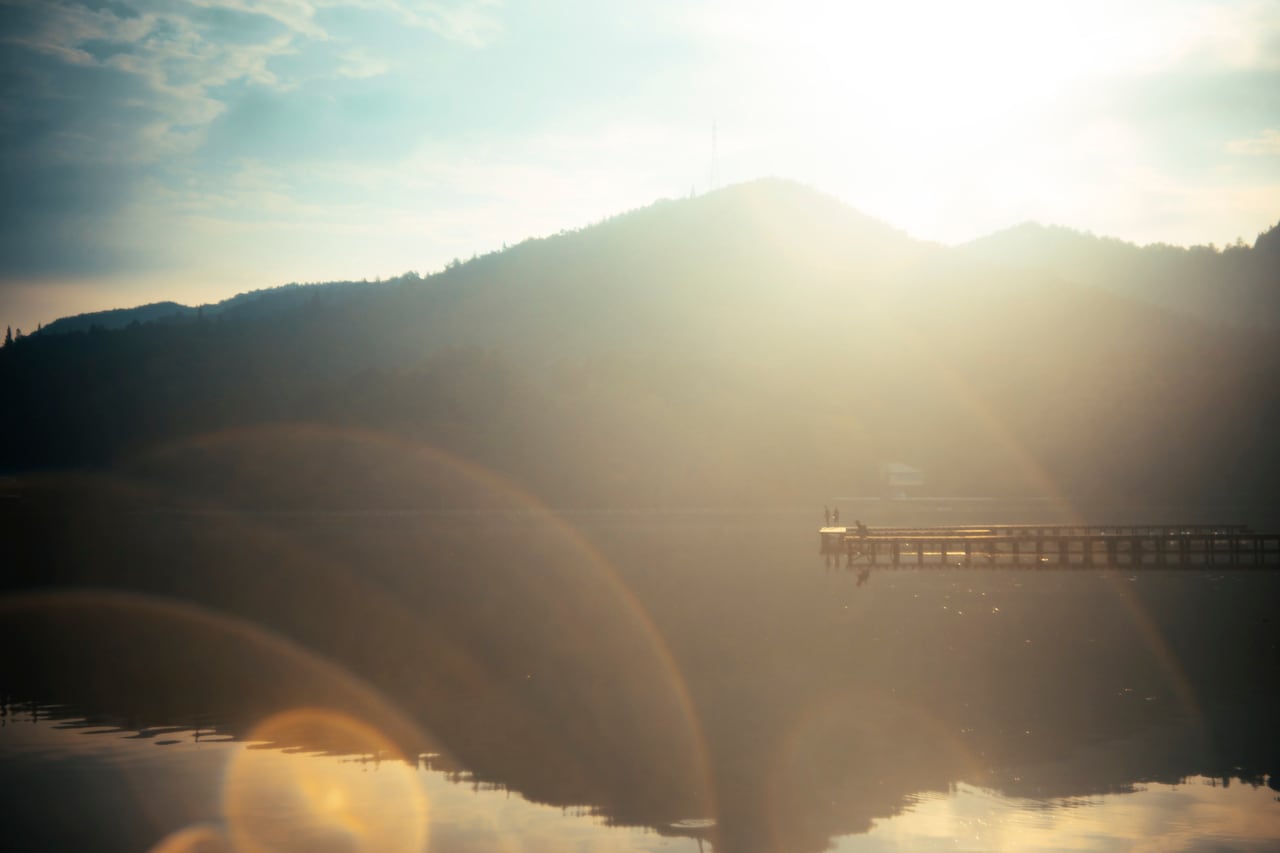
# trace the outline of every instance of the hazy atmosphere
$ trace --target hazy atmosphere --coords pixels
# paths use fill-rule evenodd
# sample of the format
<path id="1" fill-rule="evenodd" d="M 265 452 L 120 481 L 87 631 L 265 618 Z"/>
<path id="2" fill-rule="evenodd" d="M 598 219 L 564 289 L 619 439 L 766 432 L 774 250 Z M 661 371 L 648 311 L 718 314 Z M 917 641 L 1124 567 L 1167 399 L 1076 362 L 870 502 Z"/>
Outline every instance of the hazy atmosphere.
<path id="1" fill-rule="evenodd" d="M 548 2 L 353 0 L 0 0 L 0 791 L 5 853 L 317 853 L 677 853 L 1274 851 L 1280 838 L 1280 441 L 1280 9 L 1275 2 Z"/>
<path id="2" fill-rule="evenodd" d="M 973 3 L 679 2 L 316 0 L 106 0 L 86 2 L 4 0 L 0 7 L 2 41 L 0 322 L 28 331 L 63 315 L 170 299 L 192 305 L 291 281 L 358 279 L 438 270 L 449 262 L 650 203 L 766 175 L 798 179 L 918 238 L 956 244 L 1030 219 L 1146 244 L 1248 243 L 1276 221 L 1280 187 L 1280 18 L 1273 3 L 1142 0 L 1127 3 L 982 0 Z"/>

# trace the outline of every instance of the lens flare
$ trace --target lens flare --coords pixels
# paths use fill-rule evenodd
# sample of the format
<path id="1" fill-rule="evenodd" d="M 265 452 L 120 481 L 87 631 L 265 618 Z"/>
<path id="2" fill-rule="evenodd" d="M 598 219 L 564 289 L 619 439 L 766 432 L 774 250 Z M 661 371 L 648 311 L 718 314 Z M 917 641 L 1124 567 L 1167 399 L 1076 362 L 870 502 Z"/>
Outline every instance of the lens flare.
<path id="1" fill-rule="evenodd" d="M 269 717 L 254 730 L 249 739 L 271 748 L 246 747 L 229 763 L 224 788 L 224 810 L 236 849 L 246 851 L 380 851 L 414 853 L 426 849 L 428 834 L 428 801 L 412 765 L 405 762 L 393 743 L 372 727 L 348 715 L 325 709 L 295 709 Z M 293 751 L 316 752 L 302 760 Z"/>
<path id="2" fill-rule="evenodd" d="M 369 665 L 372 684 L 388 683 L 410 712 L 440 712 L 438 688 L 477 699 L 485 715 L 466 722 L 450 718 L 438 734 L 473 740 L 486 725 L 544 745 L 572 776 L 592 777 L 606 812 L 626 802 L 615 789 L 631 784 L 626 763 L 598 761 L 601 750 L 633 758 L 637 772 L 669 774 L 673 784 L 694 788 L 697 803 L 670 818 L 717 813 L 705 741 L 685 680 L 656 624 L 611 563 L 577 528 L 501 475 L 430 445 L 367 430 L 309 424 L 287 424 L 210 434 L 157 448 L 133 461 L 134 475 L 183 490 L 177 505 L 209 508 L 224 524 L 265 529 L 280 556 L 242 585 L 253 588 L 253 608 L 265 583 L 299 598 L 302 618 L 319 608 L 336 616 L 327 633 L 338 657 Z M 299 520 L 343 517 L 356 533 L 350 553 L 327 553 Z M 444 579 L 447 593 L 473 616 L 456 624 L 447 612 L 425 620 L 411 604 Z M 579 695 L 528 689 L 546 676 L 579 688 L 607 680 L 608 689 L 590 689 Z M 639 732 L 654 736 L 653 747 L 681 757 L 660 763 L 628 739 Z M 434 679 L 403 679 L 415 660 L 429 667 Z M 372 580 L 364 557 L 376 560 L 384 580 Z M 569 718 L 594 719 L 589 726 L 565 726 Z M 517 658 L 533 669 L 508 672 Z M 676 788 L 654 780 L 674 801 Z M 274 608 L 290 600 L 273 596 Z M 524 653 L 538 647 L 541 659 Z M 381 524 L 397 535 L 382 535 Z"/>
<path id="3" fill-rule="evenodd" d="M 217 828 L 206 825 L 196 825 L 171 833 L 151 848 L 148 853 L 232 853 L 233 849 L 229 838 Z"/>

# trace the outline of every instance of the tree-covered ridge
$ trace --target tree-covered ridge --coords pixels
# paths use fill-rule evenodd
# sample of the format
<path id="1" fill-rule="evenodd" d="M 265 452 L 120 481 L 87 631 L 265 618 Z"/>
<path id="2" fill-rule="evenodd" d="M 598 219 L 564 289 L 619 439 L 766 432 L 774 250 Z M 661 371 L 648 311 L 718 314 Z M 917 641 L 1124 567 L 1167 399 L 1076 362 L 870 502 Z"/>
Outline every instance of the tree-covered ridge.
<path id="1" fill-rule="evenodd" d="M 1242 240 L 1221 249 L 1210 244 L 1187 248 L 1160 244 L 1138 246 L 1112 238 L 1099 237 L 1065 228 L 1027 223 L 967 244 L 963 251 L 975 258 L 1019 268 L 1050 272 L 1075 283 L 1097 287 L 1209 321 L 1249 327 L 1277 328 L 1280 324 L 1280 224 L 1259 235 L 1251 247 Z"/>
<path id="2" fill-rule="evenodd" d="M 0 418 L 0 469 L 130 466 L 159 477 L 155 454 L 195 437 L 298 424 L 377 433 L 470 459 L 557 505 L 805 503 L 830 494 L 878 493 L 880 463 L 897 460 L 922 468 L 932 494 L 1159 497 L 1194 504 L 1225 499 L 1270 500 L 1279 468 L 1267 426 L 1280 411 L 1280 348 L 1271 332 L 1232 329 L 1048 271 L 918 242 L 809 189 L 768 180 L 643 208 L 577 231 L 531 240 L 421 278 L 272 290 L 168 321 L 68 334 L 27 336 L 0 352 L 0 382 L 10 403 Z M 351 460 L 323 459 L 325 489 L 296 484 L 294 501 L 408 504 L 429 498 Z M 227 484 L 237 500 L 266 501 L 260 481 Z M 1260 247 L 1212 254 L 1216 259 L 1270 250 Z"/>
<path id="3" fill-rule="evenodd" d="M 332 295 L 337 292 L 372 286 L 366 281 L 359 282 L 344 281 L 310 284 L 291 283 L 277 287 L 241 293 L 216 303 L 190 306 L 170 301 L 166 301 L 129 308 L 122 308 L 86 313 L 58 319 L 41 329 L 46 334 L 65 334 L 95 330 L 108 331 L 146 323 L 179 323 L 230 312 L 250 313 L 278 311 L 294 306 L 323 290 Z M 417 278 L 417 273 L 406 273 L 400 277 L 388 280 L 388 284 Z"/>

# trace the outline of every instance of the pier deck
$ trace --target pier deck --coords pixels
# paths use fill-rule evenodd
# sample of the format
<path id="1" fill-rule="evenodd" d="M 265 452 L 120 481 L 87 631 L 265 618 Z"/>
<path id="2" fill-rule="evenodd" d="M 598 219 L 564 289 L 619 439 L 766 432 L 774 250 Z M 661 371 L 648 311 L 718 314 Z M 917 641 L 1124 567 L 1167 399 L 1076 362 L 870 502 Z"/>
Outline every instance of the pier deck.
<path id="1" fill-rule="evenodd" d="M 878 527 L 859 532 L 855 527 L 820 527 L 822 553 L 844 555 L 851 564 L 894 566 L 1119 567 L 1222 567 L 1245 568 L 1280 567 L 1280 533 L 1257 533 L 1242 525 L 1163 525 L 1093 526 L 1081 525 L 971 525 L 948 527 L 895 528 Z"/>

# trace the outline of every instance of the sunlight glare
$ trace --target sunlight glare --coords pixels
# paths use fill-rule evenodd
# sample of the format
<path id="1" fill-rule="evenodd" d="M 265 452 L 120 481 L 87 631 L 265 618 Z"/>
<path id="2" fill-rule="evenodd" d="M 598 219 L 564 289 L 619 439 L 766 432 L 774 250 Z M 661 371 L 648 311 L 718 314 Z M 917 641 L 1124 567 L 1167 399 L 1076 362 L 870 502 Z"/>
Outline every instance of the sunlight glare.
<path id="1" fill-rule="evenodd" d="M 283 747 L 298 745 L 309 751 L 324 743 L 327 753 L 300 758 L 280 750 L 250 747 L 240 751 L 229 766 L 225 786 L 226 816 L 238 850 L 310 850 L 318 844 L 338 844 L 342 849 L 415 853 L 426 848 L 428 824 L 427 799 L 413 767 L 401 759 L 394 745 L 373 728 L 345 714 L 321 709 L 299 709 L 275 715 L 259 725 L 249 739 Z"/>
<path id="2" fill-rule="evenodd" d="M 1112 149 L 1089 148 L 1075 138 L 1083 103 L 1102 95 L 1104 82 L 1161 70 L 1191 53 L 1224 50 L 1237 23 L 1201 14 L 1158 14 L 1147 4 L 982 1 L 966 4 L 927 1 L 909 4 L 804 2 L 783 5 L 761 0 L 731 11 L 719 4 L 695 17 L 694 27 L 729 45 L 733 71 L 718 84 L 720 98 L 731 103 L 735 97 L 769 111 L 777 150 L 806 145 L 815 174 L 799 176 L 826 185 L 847 201 L 920 237 L 956 242 L 1037 214 L 1047 203 L 1075 199 L 1082 159 L 1107 161 Z M 975 212 L 993 204 L 1005 213 L 981 224 L 971 221 Z M 1208 35 L 1195 28 L 1198 20 L 1212 26 Z"/>
<path id="3" fill-rule="evenodd" d="M 901 815 L 877 821 L 869 834 L 841 839 L 835 849 L 842 851 L 893 849 L 933 849 L 998 851 L 1129 849 L 1139 851 L 1193 849 L 1197 840 L 1212 836 L 1221 840 L 1223 849 L 1260 849 L 1280 833 L 1280 812 L 1255 806 L 1273 796 L 1269 790 L 1240 783 L 1225 789 L 1212 779 L 1194 776 L 1177 785 L 1151 783 L 1132 792 L 1040 800 L 1012 797 L 961 782 L 951 792 L 924 795 L 913 809 Z"/>

